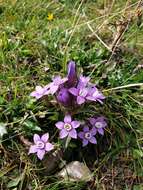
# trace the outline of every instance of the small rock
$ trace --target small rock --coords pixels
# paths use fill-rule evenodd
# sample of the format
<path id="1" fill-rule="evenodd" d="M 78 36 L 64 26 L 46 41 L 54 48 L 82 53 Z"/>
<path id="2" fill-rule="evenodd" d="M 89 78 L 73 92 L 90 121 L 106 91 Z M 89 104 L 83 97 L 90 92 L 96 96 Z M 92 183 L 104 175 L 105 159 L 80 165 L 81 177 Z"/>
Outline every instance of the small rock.
<path id="1" fill-rule="evenodd" d="M 6 134 L 7 133 L 6 126 L 8 124 L 4 123 L 0 123 L 0 138 L 2 138 L 4 134 Z"/>
<path id="2" fill-rule="evenodd" d="M 93 177 L 90 170 L 89 169 L 85 164 L 78 161 L 74 161 L 70 163 L 63 168 L 57 175 L 59 177 L 61 177 L 65 179 L 65 180 L 74 181 L 87 181 L 85 182 L 93 180 Z"/>

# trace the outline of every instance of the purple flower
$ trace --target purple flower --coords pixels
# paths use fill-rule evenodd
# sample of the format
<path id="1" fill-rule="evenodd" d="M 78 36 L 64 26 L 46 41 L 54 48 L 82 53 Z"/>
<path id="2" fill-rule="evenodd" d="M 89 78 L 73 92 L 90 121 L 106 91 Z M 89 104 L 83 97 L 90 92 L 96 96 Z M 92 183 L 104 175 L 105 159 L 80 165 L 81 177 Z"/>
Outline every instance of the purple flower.
<path id="1" fill-rule="evenodd" d="M 57 100 L 62 104 L 65 106 L 67 106 L 71 105 L 72 100 L 71 97 L 70 93 L 69 93 L 67 88 L 63 88 L 58 92 L 57 96 Z"/>
<path id="2" fill-rule="evenodd" d="M 77 128 L 80 126 L 80 122 L 75 120 L 76 121 L 72 121 L 72 119 L 70 115 L 66 115 L 64 118 L 64 122 L 60 121 L 55 124 L 57 128 L 61 130 L 60 133 L 60 138 L 62 139 L 68 136 L 72 138 L 76 138 L 75 139 L 77 138 L 77 134 L 76 129 Z"/>
<path id="3" fill-rule="evenodd" d="M 49 135 L 47 132 L 46 134 L 42 135 L 41 139 L 40 136 L 36 134 L 35 134 L 33 138 L 34 142 L 34 145 L 31 145 L 29 150 L 29 154 L 34 153 L 36 153 L 38 158 L 41 160 L 42 160 L 46 152 L 52 151 L 51 150 L 55 147 L 50 143 L 48 142 L 49 136 Z"/>
<path id="4" fill-rule="evenodd" d="M 86 101 L 86 97 L 88 93 L 88 89 L 82 86 L 78 85 L 77 88 L 73 87 L 69 89 L 69 92 L 73 95 L 77 97 L 77 104 L 81 105 L 82 104 Z"/>
<path id="5" fill-rule="evenodd" d="M 89 127 L 85 126 L 84 125 L 83 132 L 79 132 L 78 135 L 82 140 L 83 146 L 83 147 L 86 146 L 89 142 L 93 144 L 97 144 L 96 138 L 94 137 L 97 131 L 96 128 L 93 127 L 90 131 Z"/>
<path id="6" fill-rule="evenodd" d="M 84 87 L 86 87 L 89 83 L 90 85 L 89 80 L 90 82 L 90 77 L 86 77 L 82 75 L 79 77 L 79 83 L 78 84 L 81 88 L 81 86 Z"/>
<path id="7" fill-rule="evenodd" d="M 41 98 L 42 96 L 47 95 L 50 93 L 48 89 L 47 90 L 46 86 L 44 87 L 38 86 L 37 85 L 35 89 L 37 89 L 31 93 L 30 96 L 35 97 L 37 99 Z"/>
<path id="8" fill-rule="evenodd" d="M 104 103 L 101 101 L 105 99 L 105 96 L 94 86 L 90 86 L 88 89 L 88 93 L 86 97 L 87 100 L 93 101 L 97 101 L 101 103 Z"/>
<path id="9" fill-rule="evenodd" d="M 107 125 L 107 124 L 104 117 L 98 117 L 94 118 L 90 118 L 89 121 L 92 126 L 96 128 L 98 133 L 102 135 L 104 135 L 104 129 Z"/>
<path id="10" fill-rule="evenodd" d="M 68 64 L 68 72 L 67 79 L 68 77 L 67 85 L 68 87 L 72 87 L 76 85 L 77 79 L 76 65 L 74 61 L 70 61 Z"/>
<path id="11" fill-rule="evenodd" d="M 60 86 L 61 85 L 67 81 L 69 79 L 65 78 L 61 78 L 61 76 L 57 76 L 53 78 L 53 82 L 52 82 L 46 86 L 49 90 L 52 95 L 56 93 L 58 90 Z"/>

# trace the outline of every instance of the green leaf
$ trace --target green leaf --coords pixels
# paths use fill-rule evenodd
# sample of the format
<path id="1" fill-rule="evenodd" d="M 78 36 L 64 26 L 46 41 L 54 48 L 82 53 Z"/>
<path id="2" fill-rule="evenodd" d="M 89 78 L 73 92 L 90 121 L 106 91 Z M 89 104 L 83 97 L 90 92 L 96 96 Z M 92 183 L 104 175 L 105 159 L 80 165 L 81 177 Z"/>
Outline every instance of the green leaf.
<path id="1" fill-rule="evenodd" d="M 41 131 L 41 128 L 39 126 L 38 127 L 36 123 L 29 120 L 28 120 L 23 123 L 23 124 L 27 130 L 36 131 Z"/>
<path id="2" fill-rule="evenodd" d="M 143 184 L 139 184 L 141 185 L 135 185 L 133 186 L 133 190 L 142 190 L 143 188 Z"/>
<path id="3" fill-rule="evenodd" d="M 143 151 L 138 149 L 133 149 L 133 156 L 135 159 L 143 157 Z"/>
<path id="4" fill-rule="evenodd" d="M 9 182 L 7 186 L 8 188 L 15 187 L 18 185 L 21 180 L 21 176 L 18 176 L 18 177 L 10 181 Z"/>

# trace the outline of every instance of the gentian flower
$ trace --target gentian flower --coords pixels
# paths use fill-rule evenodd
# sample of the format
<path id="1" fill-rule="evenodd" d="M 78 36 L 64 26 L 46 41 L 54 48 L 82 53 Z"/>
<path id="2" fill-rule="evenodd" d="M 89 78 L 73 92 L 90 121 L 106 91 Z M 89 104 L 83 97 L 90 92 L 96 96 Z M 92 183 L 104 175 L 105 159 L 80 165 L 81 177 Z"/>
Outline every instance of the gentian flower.
<path id="1" fill-rule="evenodd" d="M 82 142 L 83 146 L 82 144 L 83 147 L 87 145 L 89 142 L 93 144 L 97 144 L 96 138 L 94 137 L 97 131 L 95 127 L 94 129 L 94 127 L 90 130 L 88 126 L 84 126 L 83 131 L 84 132 L 79 132 L 78 135 L 82 140 Z"/>
<path id="2" fill-rule="evenodd" d="M 87 100 L 93 101 L 97 101 L 101 103 L 104 103 L 101 101 L 105 99 L 105 96 L 94 86 L 90 86 L 88 89 L 88 93 L 86 97 Z"/>
<path id="3" fill-rule="evenodd" d="M 68 70 L 67 68 L 68 72 L 67 77 L 68 79 L 67 84 L 66 82 L 68 88 L 71 87 L 75 86 L 77 82 L 77 78 L 76 65 L 74 61 L 69 61 L 68 66 Z"/>
<path id="4" fill-rule="evenodd" d="M 31 93 L 30 96 L 37 98 L 35 99 L 40 99 L 42 96 L 47 95 L 50 93 L 46 86 L 44 87 L 38 86 L 37 85 L 35 89 L 37 89 Z"/>
<path id="5" fill-rule="evenodd" d="M 88 93 L 88 89 L 84 87 L 81 85 L 82 86 L 78 85 L 77 88 L 73 87 L 69 89 L 69 92 L 73 95 L 77 97 L 77 104 L 81 105 L 82 104 L 86 101 L 86 97 Z"/>
<path id="6" fill-rule="evenodd" d="M 68 136 L 72 138 L 76 138 L 75 139 L 77 138 L 77 134 L 76 129 L 77 128 L 80 126 L 80 122 L 75 120 L 73 122 L 71 117 L 70 115 L 66 115 L 64 118 L 64 122 L 60 121 L 55 124 L 58 129 L 60 129 L 60 138 L 62 139 Z"/>
<path id="7" fill-rule="evenodd" d="M 79 80 L 78 85 L 84 87 L 86 87 L 89 83 L 90 85 L 89 80 L 90 82 L 90 77 L 86 77 L 82 75 L 79 77 Z"/>
<path id="8" fill-rule="evenodd" d="M 71 96 L 69 92 L 68 93 L 68 89 L 63 87 L 64 88 L 60 88 L 62 89 L 58 92 L 57 97 L 58 102 L 59 102 L 65 106 L 70 106 L 72 101 L 71 100 Z"/>
<path id="9" fill-rule="evenodd" d="M 56 93 L 58 90 L 60 86 L 61 85 L 67 81 L 69 79 L 65 77 L 66 78 L 61 78 L 61 76 L 57 76 L 53 78 L 53 82 L 52 82 L 46 86 L 48 88 L 46 89 L 50 89 L 49 90 L 52 95 Z"/>
<path id="10" fill-rule="evenodd" d="M 102 135 L 104 135 L 104 129 L 107 125 L 107 124 L 104 117 L 97 117 L 93 118 L 90 118 L 89 121 L 92 126 L 96 128 L 97 132 Z"/>
<path id="11" fill-rule="evenodd" d="M 68 68 L 67 81 L 62 85 L 61 85 L 59 90 L 56 96 L 59 103 L 60 102 L 64 107 L 65 105 L 65 107 L 74 105 L 75 100 L 74 96 L 70 93 L 69 93 L 68 89 L 71 87 L 75 86 L 77 82 L 77 79 L 76 66 L 74 61 L 70 61 L 68 64 Z"/>
<path id="12" fill-rule="evenodd" d="M 34 145 L 31 145 L 29 150 L 29 154 L 34 153 L 36 153 L 38 158 L 41 160 L 42 160 L 46 152 L 52 151 L 51 150 L 55 147 L 50 143 L 48 142 L 49 136 L 49 135 L 47 132 L 46 134 L 42 135 L 41 139 L 40 136 L 36 134 L 35 134 L 33 138 L 34 142 Z"/>

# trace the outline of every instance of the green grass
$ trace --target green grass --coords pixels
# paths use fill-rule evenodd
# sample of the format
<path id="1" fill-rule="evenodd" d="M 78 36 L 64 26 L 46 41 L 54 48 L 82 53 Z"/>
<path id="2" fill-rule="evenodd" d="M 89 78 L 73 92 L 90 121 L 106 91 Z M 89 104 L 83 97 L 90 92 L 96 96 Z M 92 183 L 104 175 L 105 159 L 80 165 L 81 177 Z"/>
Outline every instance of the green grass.
<path id="1" fill-rule="evenodd" d="M 75 190 L 96 188 L 100 190 L 105 189 L 142 189 L 143 167 L 143 152 L 142 148 L 143 138 L 143 86 L 128 87 L 129 84 L 134 84 L 143 83 L 143 69 L 137 69 L 138 65 L 142 65 L 143 43 L 143 27 L 142 18 L 139 14 L 139 10 L 142 11 L 139 6 L 140 0 L 125 1 L 89 0 L 85 1 L 73 0 L 63 0 L 59 1 L 45 0 L 1 0 L 0 3 L 0 121 L 7 124 L 8 134 L 3 137 L 0 150 L 0 161 L 1 169 L 0 173 L 1 189 L 20 189 L 49 190 L 70 189 Z M 45 85 L 50 81 L 52 76 L 57 73 L 65 74 L 67 61 L 72 59 L 77 62 L 78 70 L 91 77 L 93 82 L 100 86 L 107 98 L 103 106 L 98 106 L 92 105 L 79 113 L 80 118 L 86 117 L 98 112 L 108 117 L 108 128 L 104 137 L 98 140 L 98 146 L 82 149 L 80 145 L 72 144 L 65 153 L 64 159 L 68 161 L 76 160 L 85 161 L 95 175 L 95 181 L 90 183 L 70 183 L 57 180 L 54 175 L 47 176 L 42 164 L 34 158 L 27 155 L 27 150 L 18 137 L 20 133 L 30 140 L 31 140 L 34 133 L 41 133 L 47 130 L 52 134 L 55 132 L 52 127 L 60 116 L 55 108 L 47 105 L 47 101 L 41 101 L 35 102 L 29 96 L 36 85 L 41 84 Z M 114 53 L 109 50 L 117 31 L 117 24 L 120 20 L 124 26 L 127 22 L 129 22 L 125 31 Z M 47 19 L 48 13 L 53 13 L 54 19 L 50 21 Z M 46 114 L 45 118 L 41 118 L 41 114 Z M 45 72 L 45 67 L 50 69 Z"/>

